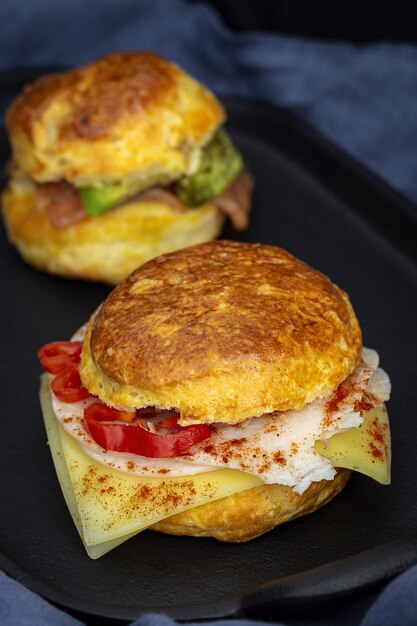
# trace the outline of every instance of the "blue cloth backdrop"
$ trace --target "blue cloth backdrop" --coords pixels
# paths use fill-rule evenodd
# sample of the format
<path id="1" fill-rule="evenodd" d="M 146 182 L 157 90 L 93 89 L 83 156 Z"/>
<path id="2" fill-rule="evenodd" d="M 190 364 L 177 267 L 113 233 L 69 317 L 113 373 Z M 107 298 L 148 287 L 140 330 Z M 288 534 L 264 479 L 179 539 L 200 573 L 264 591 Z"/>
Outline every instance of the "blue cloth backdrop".
<path id="1" fill-rule="evenodd" d="M 266 101 L 287 108 L 313 126 L 417 204 L 417 46 L 385 42 L 363 45 L 305 40 L 272 34 L 252 33 L 235 33 L 226 28 L 214 10 L 203 4 L 181 0 L 54 0 L 32 0 L 28 3 L 3 0 L 0 4 L 0 72 L 25 67 L 38 67 L 55 65 L 70 66 L 86 62 L 113 50 L 151 49 L 171 58 L 219 94 Z M 296 624 L 360 624 L 366 626 L 417 625 L 417 568 L 413 568 L 391 583 L 363 617 L 367 603 L 343 602 L 338 614 L 329 610 L 328 618 L 309 613 L 282 622 Z M 5 575 L 0 575 L 0 623 L 4 626 L 32 626 L 37 624 L 75 626 L 81 622 L 55 608 Z M 163 616 L 149 615 L 134 622 L 141 626 L 172 626 L 172 620 Z M 241 626 L 242 621 L 226 622 Z"/>
<path id="2" fill-rule="evenodd" d="M 417 203 L 417 47 L 412 45 L 384 43 L 361 45 L 303 40 L 271 34 L 232 32 L 225 27 L 218 15 L 206 5 L 184 0 L 69 0 L 32 0 L 26 3 L 13 0 L 3 0 L 0 4 L 0 71 L 15 67 L 60 64 L 68 66 L 86 62 L 113 50 L 153 49 L 171 58 L 219 94 L 264 100 L 287 108 L 308 122 Z"/>

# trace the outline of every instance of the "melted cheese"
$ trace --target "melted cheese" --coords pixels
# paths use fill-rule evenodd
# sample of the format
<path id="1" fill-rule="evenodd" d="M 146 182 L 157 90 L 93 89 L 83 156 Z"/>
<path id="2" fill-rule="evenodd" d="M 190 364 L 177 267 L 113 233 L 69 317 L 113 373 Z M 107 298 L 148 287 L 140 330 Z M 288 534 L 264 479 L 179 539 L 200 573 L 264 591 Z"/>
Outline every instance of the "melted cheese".
<path id="1" fill-rule="evenodd" d="M 263 484 L 260 479 L 241 471 L 225 469 L 195 475 L 170 478 L 138 477 L 104 466 L 85 454 L 76 440 L 63 430 L 53 413 L 47 377 L 43 376 L 41 390 L 41 401 L 49 442 L 57 473 L 66 502 L 89 555 L 93 558 L 97 558 L 147 527 L 173 514 Z"/>
<path id="2" fill-rule="evenodd" d="M 391 442 L 388 415 L 384 404 L 369 411 L 360 427 L 351 429 L 343 433 L 336 434 L 326 441 L 319 441 L 315 443 L 314 449 L 322 455 L 331 460 L 334 466 L 348 468 L 366 475 L 383 484 L 390 484 L 391 478 Z"/>

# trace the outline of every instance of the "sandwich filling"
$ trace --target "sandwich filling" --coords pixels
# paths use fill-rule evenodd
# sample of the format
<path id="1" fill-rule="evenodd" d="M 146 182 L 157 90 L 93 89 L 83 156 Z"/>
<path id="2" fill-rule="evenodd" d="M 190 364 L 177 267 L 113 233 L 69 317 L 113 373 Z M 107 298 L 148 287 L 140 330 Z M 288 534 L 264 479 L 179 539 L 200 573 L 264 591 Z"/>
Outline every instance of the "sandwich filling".
<path id="1" fill-rule="evenodd" d="M 197 152 L 195 158 L 191 159 L 189 171 L 179 178 L 162 180 L 160 175 L 146 180 L 105 182 L 99 186 L 84 186 L 79 188 L 65 180 L 36 184 L 35 203 L 38 210 L 46 213 L 52 224 L 57 229 L 65 228 L 85 219 L 97 217 L 106 212 L 129 202 L 148 202 L 153 200 L 167 205 L 174 211 L 183 212 L 202 205 L 210 201 L 230 218 L 235 229 L 241 230 L 247 227 L 253 180 L 251 176 L 245 169 L 243 158 L 232 142 L 227 132 L 221 127 L 207 145 Z"/>

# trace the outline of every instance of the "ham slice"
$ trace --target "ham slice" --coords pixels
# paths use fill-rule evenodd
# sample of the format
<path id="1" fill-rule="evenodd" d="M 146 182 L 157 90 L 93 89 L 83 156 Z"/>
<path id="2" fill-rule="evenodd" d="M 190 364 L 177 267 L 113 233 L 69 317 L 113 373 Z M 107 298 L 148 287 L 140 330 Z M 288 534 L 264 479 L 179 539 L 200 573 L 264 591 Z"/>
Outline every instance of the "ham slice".
<path id="1" fill-rule="evenodd" d="M 234 228 L 239 231 L 247 228 L 249 221 L 249 215 L 254 185 L 254 181 L 252 175 L 245 171 L 237 176 L 223 193 L 212 200 L 213 204 L 221 211 L 227 215 L 231 221 Z M 182 212 L 189 210 L 189 207 L 182 203 L 179 199 L 173 192 L 166 188 L 154 187 L 143 192 L 134 198 L 135 202 L 154 200 L 165 204 L 175 211 Z"/>
<path id="2" fill-rule="evenodd" d="M 184 205 L 174 193 L 168 189 L 160 187 L 153 187 L 129 199 L 129 202 L 132 201 L 138 202 L 155 201 L 166 205 L 176 212 L 183 213 L 187 211 L 188 207 Z"/>
<path id="3" fill-rule="evenodd" d="M 35 205 L 38 210 L 46 213 L 52 225 L 56 229 L 63 229 L 83 220 L 88 217 L 83 206 L 78 193 L 75 187 L 66 181 L 45 183 L 37 185 L 35 197 Z"/>
<path id="4" fill-rule="evenodd" d="M 76 188 L 66 181 L 37 184 L 35 200 L 37 209 L 47 214 L 54 228 L 61 229 L 68 227 L 89 217 L 85 211 Z M 244 230 L 248 225 L 251 200 L 254 184 L 253 178 L 248 172 L 244 171 L 237 176 L 223 193 L 212 200 L 214 205 L 228 216 L 236 230 Z M 144 202 L 153 200 L 167 205 L 176 212 L 183 213 L 191 209 L 180 201 L 172 190 L 160 187 L 153 187 L 125 200 L 124 202 Z"/>
<path id="5" fill-rule="evenodd" d="M 248 171 L 243 171 L 234 179 L 229 187 L 219 196 L 213 199 L 214 205 L 228 216 L 235 230 L 240 231 L 247 228 L 249 221 L 249 214 L 251 206 L 252 195 L 254 186 L 254 180 L 252 175 Z"/>

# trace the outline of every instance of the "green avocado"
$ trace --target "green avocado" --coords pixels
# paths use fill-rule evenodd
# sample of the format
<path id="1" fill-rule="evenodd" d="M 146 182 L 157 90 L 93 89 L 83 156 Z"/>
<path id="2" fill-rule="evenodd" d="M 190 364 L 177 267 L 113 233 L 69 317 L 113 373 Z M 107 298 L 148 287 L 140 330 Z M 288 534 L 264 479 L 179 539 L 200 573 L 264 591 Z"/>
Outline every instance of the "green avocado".
<path id="1" fill-rule="evenodd" d="M 202 152 L 198 169 L 194 174 L 182 177 L 176 185 L 176 191 L 181 201 L 188 206 L 197 206 L 222 193 L 230 184 L 235 177 L 244 168 L 244 162 L 241 155 L 234 146 L 227 132 L 222 127 L 216 133 L 211 141 Z"/>
<path id="2" fill-rule="evenodd" d="M 85 187 L 79 189 L 80 198 L 86 211 L 90 216 L 95 217 L 100 215 L 122 201 L 125 198 L 129 196 L 132 190 L 128 186 L 121 184 L 110 184 L 100 187 Z"/>
<path id="3" fill-rule="evenodd" d="M 223 192 L 244 166 L 243 158 L 234 146 L 227 132 L 223 129 L 219 129 L 211 141 L 202 151 L 198 170 L 192 175 L 182 177 L 175 185 L 176 192 L 180 200 L 187 206 L 198 206 Z M 98 187 L 88 186 L 79 189 L 80 198 L 87 214 L 92 217 L 96 217 L 122 202 L 139 191 L 143 186 L 121 183 L 113 183 Z M 160 184 L 165 184 L 169 181 L 154 180 Z"/>

